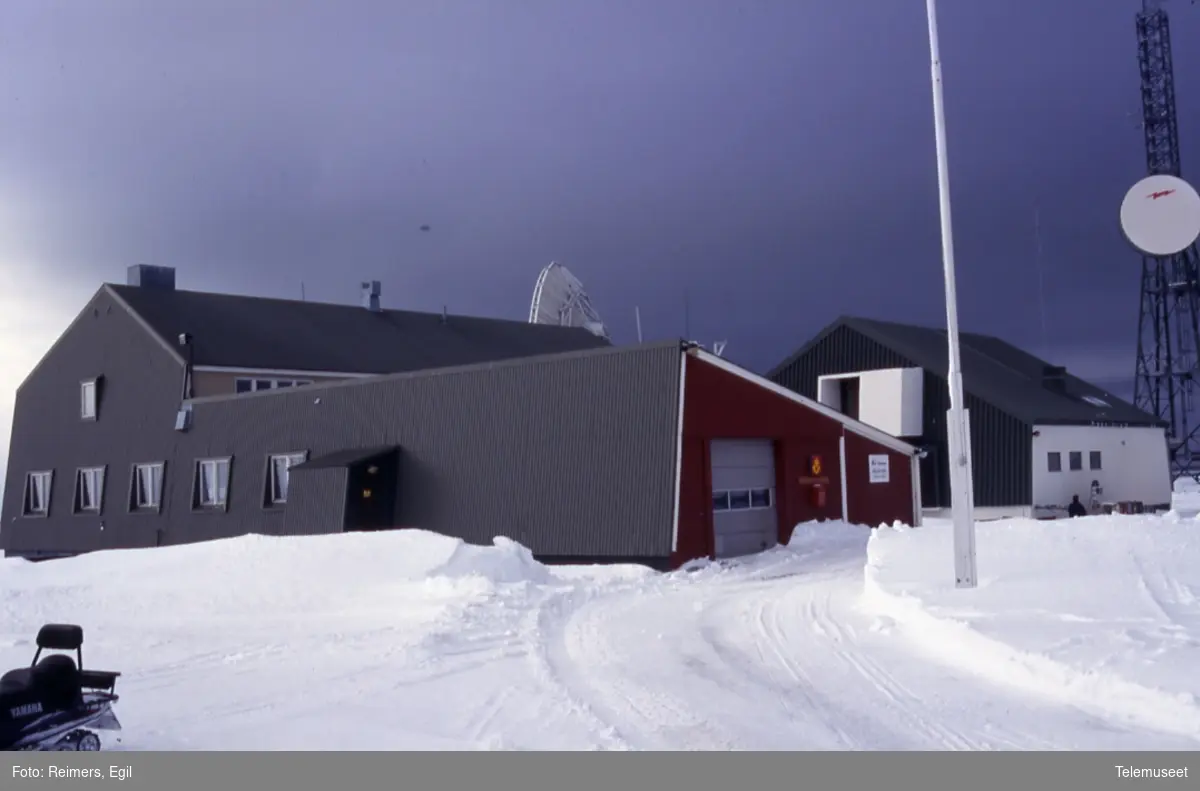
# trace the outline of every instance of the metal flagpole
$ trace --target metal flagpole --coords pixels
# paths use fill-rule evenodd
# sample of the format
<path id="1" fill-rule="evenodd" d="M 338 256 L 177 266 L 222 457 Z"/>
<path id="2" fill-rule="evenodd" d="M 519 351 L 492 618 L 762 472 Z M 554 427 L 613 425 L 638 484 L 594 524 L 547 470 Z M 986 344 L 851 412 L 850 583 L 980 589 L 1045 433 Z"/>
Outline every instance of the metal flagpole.
<path id="1" fill-rule="evenodd" d="M 976 555 L 969 415 L 965 409 L 962 382 L 948 168 L 942 74 L 938 36 L 936 0 L 926 0 L 929 35 L 934 118 L 938 174 L 949 355 L 948 378 L 950 405 L 947 415 L 947 434 L 949 451 L 951 506 L 954 529 L 954 551 L 956 586 L 960 588 L 976 588 Z"/>

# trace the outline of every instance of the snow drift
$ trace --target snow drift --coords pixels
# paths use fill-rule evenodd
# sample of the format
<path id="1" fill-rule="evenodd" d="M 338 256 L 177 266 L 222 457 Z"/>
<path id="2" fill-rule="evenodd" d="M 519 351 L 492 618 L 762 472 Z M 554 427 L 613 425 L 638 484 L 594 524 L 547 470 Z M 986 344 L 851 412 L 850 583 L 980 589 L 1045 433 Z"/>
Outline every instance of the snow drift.
<path id="1" fill-rule="evenodd" d="M 44 563 L 0 561 L 0 668 L 28 663 L 37 627 L 52 620 L 78 623 L 86 629 L 85 662 L 122 673 L 118 713 L 126 727 L 119 749 L 418 749 L 802 750 L 807 749 L 1197 749 L 1200 721 L 1188 670 L 1194 662 L 1198 635 L 1196 521 L 1176 517 L 1095 519 L 1053 524 L 1016 522 L 981 524 L 979 548 L 983 585 L 966 593 L 952 589 L 948 527 L 866 529 L 834 522 L 797 525 L 787 547 L 662 574 L 638 567 L 546 567 L 523 546 L 500 536 L 483 547 L 419 530 L 288 538 L 250 536 L 179 547 L 109 552 Z"/>
<path id="2" fill-rule="evenodd" d="M 880 529 L 869 541 L 865 580 L 866 604 L 907 629 L 907 634 L 929 658 L 975 673 L 984 680 L 1127 721 L 1133 725 L 1200 739 L 1199 683 L 1194 672 L 1200 657 L 1200 534 L 1194 521 L 1157 517 L 1106 516 L 1049 522 L 1016 519 L 977 525 L 978 588 L 958 591 L 953 582 L 952 526 L 940 520 L 920 529 Z"/>

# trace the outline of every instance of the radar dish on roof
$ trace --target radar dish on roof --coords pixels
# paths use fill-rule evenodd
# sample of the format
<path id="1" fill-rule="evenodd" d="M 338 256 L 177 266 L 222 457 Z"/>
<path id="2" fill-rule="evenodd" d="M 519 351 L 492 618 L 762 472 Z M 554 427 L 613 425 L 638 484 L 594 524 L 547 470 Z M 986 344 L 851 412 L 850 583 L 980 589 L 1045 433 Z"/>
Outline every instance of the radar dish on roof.
<path id="1" fill-rule="evenodd" d="M 535 284 L 528 323 L 575 327 L 581 327 L 606 340 L 611 340 L 607 330 L 599 315 L 592 306 L 580 280 L 565 267 L 556 262 L 552 262 L 541 271 Z"/>
<path id="2" fill-rule="evenodd" d="M 1200 194 L 1187 182 L 1177 177 L 1168 175 L 1153 175 L 1139 181 L 1127 193 L 1121 206 L 1120 219 L 1123 232 L 1129 242 L 1140 251 L 1150 256 L 1170 256 L 1185 250 L 1200 237 Z"/>

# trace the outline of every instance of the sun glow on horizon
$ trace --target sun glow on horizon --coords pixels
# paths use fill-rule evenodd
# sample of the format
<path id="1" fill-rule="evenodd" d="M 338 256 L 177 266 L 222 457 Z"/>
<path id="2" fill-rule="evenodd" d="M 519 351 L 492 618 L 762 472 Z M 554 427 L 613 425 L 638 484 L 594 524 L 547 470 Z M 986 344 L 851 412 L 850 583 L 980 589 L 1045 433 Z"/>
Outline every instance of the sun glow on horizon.
<path id="1" fill-rule="evenodd" d="M 4 492 L 16 390 L 64 331 L 99 285 L 80 283 L 78 278 L 56 279 L 40 273 L 34 267 L 6 264 L 4 268 L 8 287 L 0 291 L 0 497 Z"/>

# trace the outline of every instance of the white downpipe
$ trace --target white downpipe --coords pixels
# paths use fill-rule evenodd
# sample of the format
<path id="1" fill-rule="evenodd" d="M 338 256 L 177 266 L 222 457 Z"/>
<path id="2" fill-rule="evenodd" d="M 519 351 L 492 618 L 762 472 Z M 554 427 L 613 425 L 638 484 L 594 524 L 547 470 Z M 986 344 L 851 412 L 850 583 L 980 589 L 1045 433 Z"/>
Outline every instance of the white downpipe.
<path id="1" fill-rule="evenodd" d="M 849 500 L 848 496 L 847 479 L 846 439 L 844 429 L 839 438 L 840 485 L 841 499 L 842 521 L 849 524 L 848 504 Z"/>

